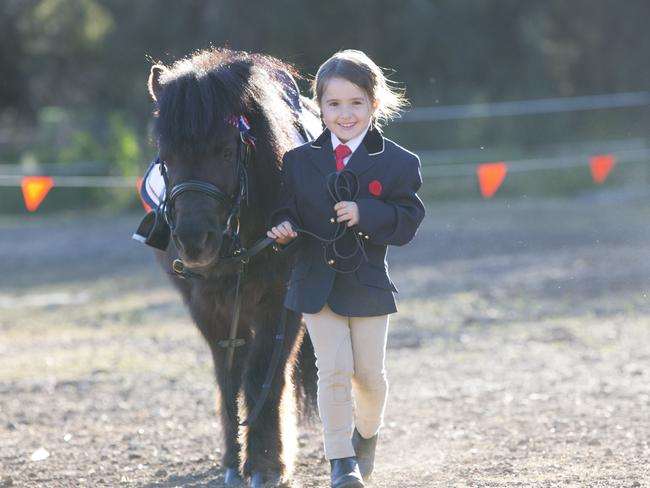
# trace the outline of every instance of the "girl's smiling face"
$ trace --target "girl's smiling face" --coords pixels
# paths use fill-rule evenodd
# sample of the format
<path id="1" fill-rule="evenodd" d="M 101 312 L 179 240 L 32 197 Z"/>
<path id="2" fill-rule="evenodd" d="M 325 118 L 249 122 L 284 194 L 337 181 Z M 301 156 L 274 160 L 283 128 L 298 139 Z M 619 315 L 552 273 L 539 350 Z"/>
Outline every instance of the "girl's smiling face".
<path id="1" fill-rule="evenodd" d="M 324 125 L 344 143 L 363 133 L 368 127 L 376 108 L 377 103 L 370 100 L 369 96 L 362 88 L 346 79 L 335 77 L 326 82 L 320 102 L 320 107 Z"/>

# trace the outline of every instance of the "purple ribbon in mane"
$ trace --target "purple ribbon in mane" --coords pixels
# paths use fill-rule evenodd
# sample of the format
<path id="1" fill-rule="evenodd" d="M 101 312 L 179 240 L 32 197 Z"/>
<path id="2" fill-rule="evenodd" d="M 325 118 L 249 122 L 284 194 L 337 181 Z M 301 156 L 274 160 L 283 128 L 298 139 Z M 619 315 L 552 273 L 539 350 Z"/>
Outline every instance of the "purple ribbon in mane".
<path id="1" fill-rule="evenodd" d="M 255 148 L 255 137 L 250 134 L 251 127 L 249 122 L 247 118 L 243 115 L 237 116 L 232 114 L 224 118 L 226 122 L 239 130 L 243 141 Z"/>

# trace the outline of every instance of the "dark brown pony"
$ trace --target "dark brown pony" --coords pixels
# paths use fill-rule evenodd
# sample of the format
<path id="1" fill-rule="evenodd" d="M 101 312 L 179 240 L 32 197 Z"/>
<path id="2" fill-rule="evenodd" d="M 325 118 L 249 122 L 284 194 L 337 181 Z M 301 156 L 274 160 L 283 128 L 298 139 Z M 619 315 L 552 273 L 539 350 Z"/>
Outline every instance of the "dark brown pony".
<path id="1" fill-rule="evenodd" d="M 229 208 L 213 198 L 198 191 L 186 191 L 173 201 L 174 224 L 170 248 L 158 257 L 168 272 L 174 259 L 180 258 L 196 279 L 172 278 L 200 331 L 211 349 L 216 377 L 221 393 L 219 407 L 225 440 L 224 466 L 227 486 L 240 484 L 248 477 L 252 486 L 277 486 L 290 475 L 296 441 L 295 431 L 296 413 L 304 415 L 315 396 L 315 377 L 314 355 L 299 314 L 287 312 L 285 339 L 269 395 L 257 420 L 250 427 L 239 427 L 228 411 L 227 381 L 231 381 L 232 390 L 239 394 L 239 418 L 245 418 L 258 400 L 271 358 L 286 285 L 288 266 L 287 258 L 276 254 L 269 248 L 252 258 L 246 268 L 241 288 L 242 304 L 238 336 L 245 344 L 236 348 L 232 370 L 229 376 L 225 363 L 225 349 L 218 343 L 227 339 L 233 313 L 238 264 L 222 259 Z M 240 130 L 227 121 L 243 116 L 249 121 L 255 144 L 247 165 L 247 202 L 241 201 L 240 238 L 243 246 L 248 247 L 266 234 L 270 214 L 279 199 L 282 154 L 295 144 L 296 113 L 287 104 L 282 75 L 293 71 L 291 67 L 272 57 L 220 49 L 199 52 L 168 67 L 156 65 L 151 68 L 149 90 L 156 104 L 154 131 L 158 141 L 160 161 L 164 162 L 168 176 L 167 190 L 185 181 L 208 182 L 229 195 L 236 195 L 240 190 L 238 154 L 241 148 Z"/>

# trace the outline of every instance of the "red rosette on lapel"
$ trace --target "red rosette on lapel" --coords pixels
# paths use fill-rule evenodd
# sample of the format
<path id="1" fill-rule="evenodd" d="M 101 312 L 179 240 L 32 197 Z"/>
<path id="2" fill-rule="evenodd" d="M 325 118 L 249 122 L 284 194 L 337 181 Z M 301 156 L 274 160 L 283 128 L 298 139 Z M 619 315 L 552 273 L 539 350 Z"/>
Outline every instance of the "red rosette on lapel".
<path id="1" fill-rule="evenodd" d="M 369 184 L 369 191 L 373 196 L 377 197 L 381 195 L 382 190 L 382 186 L 380 181 L 376 180 L 372 180 Z"/>

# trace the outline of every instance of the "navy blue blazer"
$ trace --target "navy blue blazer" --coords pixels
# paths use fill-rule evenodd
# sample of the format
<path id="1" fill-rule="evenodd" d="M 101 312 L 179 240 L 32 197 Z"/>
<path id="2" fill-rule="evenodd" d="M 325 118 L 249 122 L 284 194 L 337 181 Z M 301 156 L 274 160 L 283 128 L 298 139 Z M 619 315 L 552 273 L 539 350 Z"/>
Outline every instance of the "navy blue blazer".
<path id="1" fill-rule="evenodd" d="M 420 163 L 417 156 L 382 136 L 379 130 L 371 128 L 345 167 L 358 177 L 359 191 L 356 201 L 359 212 L 359 223 L 347 233 L 348 242 L 338 243 L 341 252 L 335 255 L 331 245 L 325 245 L 308 234 L 301 234 L 285 247 L 295 254 L 284 305 L 295 312 L 316 313 L 327 303 L 335 313 L 345 316 L 376 316 L 397 312 L 394 295 L 397 291 L 388 274 L 386 255 L 388 245 L 403 245 L 412 240 L 425 214 L 425 208 L 416 193 L 421 185 Z M 327 129 L 315 140 L 288 151 L 283 158 L 283 185 L 282 200 L 271 216 L 271 225 L 275 226 L 288 219 L 295 228 L 305 229 L 320 236 L 331 238 L 337 225 L 332 223 L 336 216 L 334 209 L 335 202 L 327 189 L 326 177 L 337 171 L 330 133 Z M 339 273 L 333 268 L 345 268 L 341 254 L 347 255 L 355 239 L 354 233 L 364 241 L 367 258 L 353 273 Z M 358 255 L 354 258 L 356 268 L 360 260 Z"/>

